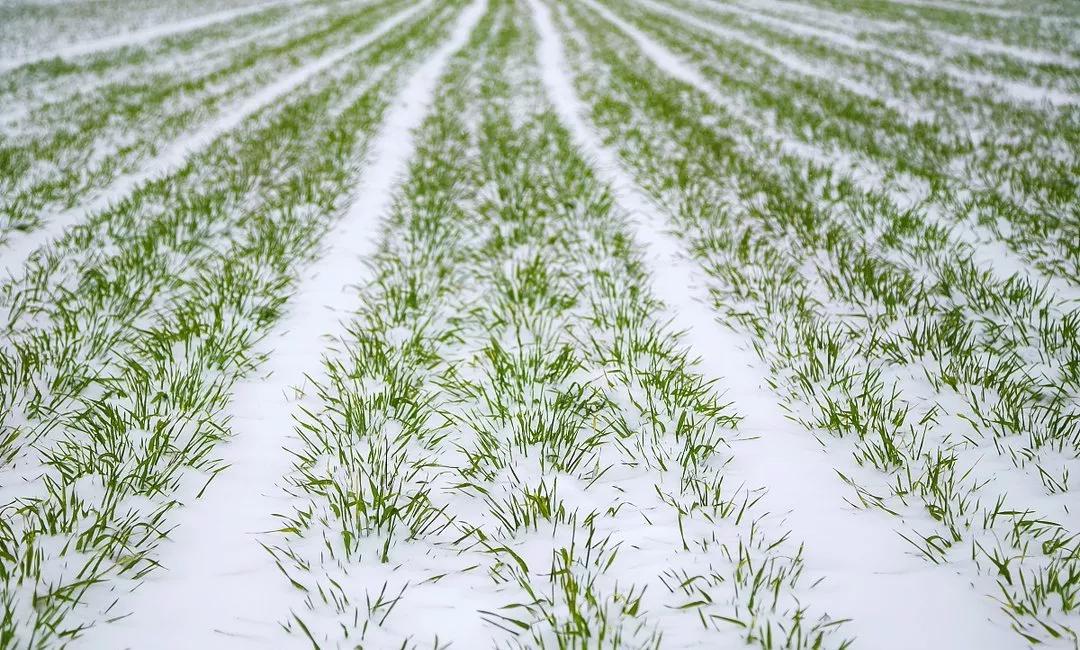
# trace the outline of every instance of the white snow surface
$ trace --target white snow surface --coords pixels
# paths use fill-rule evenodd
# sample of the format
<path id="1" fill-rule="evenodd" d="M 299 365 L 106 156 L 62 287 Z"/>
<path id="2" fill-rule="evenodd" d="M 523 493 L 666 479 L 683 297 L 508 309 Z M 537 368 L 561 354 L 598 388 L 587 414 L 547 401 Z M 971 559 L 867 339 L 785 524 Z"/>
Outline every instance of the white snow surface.
<path id="1" fill-rule="evenodd" d="M 158 559 L 164 568 L 145 580 L 129 601 L 134 610 L 131 616 L 90 630 L 77 644 L 86 648 L 186 648 L 285 647 L 299 642 L 282 634 L 276 623 L 287 614 L 297 593 L 282 576 L 271 555 L 260 546 L 260 535 L 281 526 L 273 514 L 286 510 L 289 500 L 277 482 L 289 473 L 292 457 L 286 450 L 293 438 L 294 408 L 313 378 L 321 375 L 326 341 L 341 336 L 359 297 L 355 287 L 367 275 L 366 259 L 374 252 L 381 218 L 390 210 L 395 190 L 414 151 L 413 133 L 429 111 L 438 79 L 451 56 L 463 46 L 483 11 L 483 4 L 474 4 L 461 14 L 450 37 L 422 62 L 388 110 L 387 118 L 373 141 L 351 206 L 324 239 L 329 249 L 307 272 L 288 305 L 288 314 L 258 346 L 269 357 L 256 376 L 238 385 L 230 412 L 233 437 L 219 449 L 229 467 L 210 484 L 201 499 L 193 500 L 174 515 L 175 530 Z"/>
<path id="2" fill-rule="evenodd" d="M 855 636 L 859 646 L 884 650 L 909 650 L 913 648 L 1022 648 L 1018 637 L 986 623 L 996 614 L 996 605 L 973 590 L 968 580 L 947 567 L 934 567 L 913 556 L 907 543 L 893 530 L 894 522 L 883 513 L 861 511 L 845 504 L 849 495 L 835 472 L 834 461 L 807 431 L 787 418 L 765 385 L 766 372 L 746 341 L 716 321 L 715 313 L 707 306 L 699 270 L 688 260 L 679 241 L 668 232 L 664 217 L 621 167 L 614 152 L 607 148 L 582 118 L 583 109 L 571 83 L 560 40 L 546 7 L 538 0 L 530 0 L 541 37 L 542 70 L 549 97 L 581 148 L 595 161 L 594 167 L 613 189 L 620 208 L 634 218 L 638 244 L 644 248 L 655 291 L 668 308 L 676 326 L 685 331 L 685 342 L 700 356 L 701 370 L 709 377 L 722 377 L 720 385 L 745 418 L 739 428 L 754 438 L 737 444 L 732 473 L 748 485 L 769 485 L 764 502 L 773 513 L 784 515 L 796 539 L 805 542 L 806 569 L 812 576 L 827 578 L 813 593 L 813 604 L 834 616 L 853 618 L 845 633 Z M 677 61 L 667 60 L 672 75 L 679 76 Z"/>
<path id="3" fill-rule="evenodd" d="M 373 254 L 382 217 L 387 213 L 415 147 L 414 132 L 429 111 L 437 83 L 451 56 L 462 48 L 486 7 L 478 0 L 460 15 L 450 37 L 420 63 L 390 108 L 370 147 L 352 203 L 325 238 L 324 254 L 305 271 L 283 319 L 255 350 L 267 358 L 255 376 L 237 385 L 230 413 L 233 437 L 218 449 L 229 468 L 213 480 L 201 498 L 192 498 L 206 477 L 193 476 L 186 505 L 172 514 L 173 532 L 157 558 L 164 567 L 144 581 L 122 605 L 133 614 L 90 630 L 73 644 L 77 647 L 145 648 L 287 647 L 301 640 L 284 635 L 277 623 L 296 602 L 296 594 L 260 545 L 262 535 L 281 525 L 275 514 L 287 510 L 290 502 L 278 482 L 289 473 L 297 408 L 322 370 L 329 341 L 340 340 L 360 297 L 354 287 L 368 276 L 365 260 Z M 656 293 L 707 377 L 714 379 L 743 418 L 729 471 L 735 483 L 769 487 L 762 502 L 804 547 L 810 582 L 823 578 L 807 604 L 852 621 L 842 629 L 862 647 L 886 650 L 918 648 L 1023 648 L 1021 638 L 995 622 L 1001 615 L 979 576 L 961 574 L 955 566 L 934 566 L 917 557 L 896 531 L 905 523 L 878 511 L 860 510 L 848 504 L 851 494 L 836 472 L 855 473 L 844 441 L 821 441 L 788 417 L 767 385 L 768 372 L 747 339 L 724 325 L 710 306 L 704 274 L 689 256 L 664 213 L 638 186 L 588 122 L 573 85 L 561 41 L 545 0 L 527 0 L 540 36 L 540 64 L 547 96 L 630 220 Z M 176 170 L 195 154 L 254 114 L 388 33 L 434 1 L 424 0 L 391 17 L 360 39 L 298 68 L 220 112 L 220 116 L 166 146 L 134 172 L 121 176 L 81 206 L 51 216 L 44 227 L 0 246 L 0 276 L 14 276 L 34 253 L 86 218 L 125 197 L 146 181 Z M 55 56 L 70 57 L 152 40 L 299 0 L 274 0 L 151 28 L 65 46 L 32 59 L 0 61 L 0 70 Z M 698 70 L 593 0 L 579 0 L 626 34 L 666 73 L 705 92 L 719 104 L 731 104 Z M 856 80 L 830 77 L 830 71 L 748 34 L 667 7 L 662 10 L 763 52 L 798 73 L 831 80 L 863 96 L 877 93 Z M 815 27 L 743 8 L 700 2 L 717 10 L 741 12 L 763 22 L 861 51 L 881 52 L 926 69 L 939 63 L 919 55 L 880 50 L 844 30 Z M 471 643 L 480 643 L 490 632 L 457 615 L 459 592 L 435 587 L 413 606 L 427 612 L 444 606 L 444 614 L 414 625 L 456 628 Z M 1030 61 L 1056 55 L 940 33 L 968 49 L 1005 53 Z M 1074 102 L 1077 97 L 1008 82 L 1002 90 L 1024 101 Z M 1010 265 L 1033 273 L 1000 244 L 982 251 L 980 262 Z M 931 0 L 893 0 L 902 4 L 978 10 L 975 5 Z M 812 146 L 788 141 L 785 147 L 809 158 L 822 157 Z M 664 557 L 649 555 L 641 573 L 655 576 Z M 953 70 L 961 79 L 994 85 L 1002 81 Z M 417 557 L 411 569 L 424 576 L 430 558 Z M 1047 280 L 1060 295 L 1077 296 L 1068 286 Z M 1006 16 L 1021 15 L 987 6 L 985 13 Z M 640 0 L 641 4 L 660 9 L 656 0 Z"/>

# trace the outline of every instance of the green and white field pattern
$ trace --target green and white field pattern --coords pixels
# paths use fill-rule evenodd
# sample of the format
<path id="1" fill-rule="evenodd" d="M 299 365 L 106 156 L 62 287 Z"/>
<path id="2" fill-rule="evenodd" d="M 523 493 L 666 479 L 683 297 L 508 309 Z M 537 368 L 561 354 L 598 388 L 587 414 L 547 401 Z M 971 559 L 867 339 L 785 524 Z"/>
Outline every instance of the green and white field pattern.
<path id="1" fill-rule="evenodd" d="M 0 649 L 362 648 L 366 650 L 703 648 L 925 650 L 1080 649 L 1080 0 L 0 0 Z"/>

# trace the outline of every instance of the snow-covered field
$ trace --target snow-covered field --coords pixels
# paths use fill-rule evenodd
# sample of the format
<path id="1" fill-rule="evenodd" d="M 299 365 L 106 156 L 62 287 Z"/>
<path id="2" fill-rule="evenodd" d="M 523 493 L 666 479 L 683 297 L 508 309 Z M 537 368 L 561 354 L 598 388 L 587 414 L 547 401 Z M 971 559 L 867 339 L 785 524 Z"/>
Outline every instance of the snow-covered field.
<path id="1" fill-rule="evenodd" d="M 725 648 L 870 650 L 1080 648 L 1080 2 L 1068 0 L 0 0 L 0 650 L 23 648 Z"/>

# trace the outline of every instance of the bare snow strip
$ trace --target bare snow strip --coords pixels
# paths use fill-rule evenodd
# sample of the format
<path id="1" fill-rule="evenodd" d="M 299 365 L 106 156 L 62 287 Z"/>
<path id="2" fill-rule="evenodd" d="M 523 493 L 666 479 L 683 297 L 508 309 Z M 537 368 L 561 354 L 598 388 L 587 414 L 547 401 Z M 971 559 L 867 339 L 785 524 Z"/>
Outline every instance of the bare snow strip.
<path id="1" fill-rule="evenodd" d="M 0 72 L 25 65 L 55 58 L 67 59 L 106 50 L 144 43 L 160 38 L 194 30 L 281 5 L 296 4 L 301 0 L 271 0 L 271 1 L 234 9 L 225 10 L 175 22 L 130 32 L 122 33 L 102 38 L 72 43 L 54 50 L 35 54 L 29 57 L 0 61 Z"/>
<path id="2" fill-rule="evenodd" d="M 883 513 L 856 510 L 845 503 L 846 489 L 837 477 L 831 459 L 807 431 L 788 419 L 765 384 L 766 372 L 743 338 L 715 323 L 715 314 L 705 303 L 700 269 L 684 256 L 680 243 L 668 233 L 664 217 L 621 167 L 616 156 L 581 118 L 583 108 L 572 86 L 559 37 L 541 0 L 530 0 L 538 28 L 543 79 L 554 106 L 580 147 L 595 161 L 595 169 L 613 191 L 620 208 L 634 218 L 638 244 L 643 247 L 657 296 L 665 303 L 695 354 L 701 355 L 702 369 L 708 378 L 728 376 L 720 385 L 745 418 L 740 429 L 757 437 L 740 445 L 730 471 L 748 484 L 769 487 L 763 501 L 775 514 L 784 514 L 795 538 L 804 542 L 807 572 L 827 579 L 813 591 L 813 605 L 834 614 L 854 618 L 845 630 L 855 636 L 860 646 L 882 650 L 906 650 L 919 647 L 1020 648 L 1016 638 L 1002 633 L 985 622 L 997 613 L 991 602 L 972 589 L 968 580 L 944 567 L 931 566 L 911 554 L 907 545 L 892 528 L 892 521 Z"/>
<path id="3" fill-rule="evenodd" d="M 395 190 L 414 151 L 414 132 L 429 111 L 438 81 L 451 56 L 463 47 L 485 8 L 476 2 L 461 14 L 450 37 L 420 66 L 387 111 L 386 121 L 372 142 L 364 172 L 349 209 L 325 237 L 327 253 L 308 269 L 289 305 L 289 314 L 259 346 L 268 357 L 258 376 L 238 384 L 230 411 L 233 437 L 220 447 L 229 468 L 214 480 L 201 498 L 178 510 L 174 518 L 175 529 L 159 558 L 164 570 L 148 578 L 136 593 L 140 606 L 129 618 L 92 630 L 84 637 L 88 647 L 231 648 L 248 643 L 263 647 L 279 647 L 287 643 L 276 624 L 287 613 L 296 593 L 260 545 L 259 535 L 280 526 L 273 513 L 286 510 L 289 499 L 277 484 L 288 473 L 292 457 L 286 449 L 293 435 L 294 404 L 310 385 L 310 377 L 321 376 L 325 340 L 342 338 L 359 296 L 354 287 L 368 273 L 365 261 L 376 249 L 379 219 L 390 210 Z"/>
<path id="4" fill-rule="evenodd" d="M 84 217 L 106 208 L 111 204 L 125 197 L 143 183 L 161 175 L 170 173 L 181 167 L 191 155 L 210 144 L 219 136 L 236 127 L 248 117 L 293 90 L 306 81 L 374 42 L 429 5 L 431 0 L 425 0 L 391 17 L 374 30 L 346 47 L 319 58 L 282 77 L 241 101 L 220 111 L 219 117 L 193 132 L 173 142 L 134 172 L 117 177 L 93 199 L 87 203 L 51 216 L 42 227 L 20 237 L 12 237 L 5 248 L 0 245 L 0 273 L 10 277 L 19 272 L 33 253 L 50 242 L 61 237 Z"/>

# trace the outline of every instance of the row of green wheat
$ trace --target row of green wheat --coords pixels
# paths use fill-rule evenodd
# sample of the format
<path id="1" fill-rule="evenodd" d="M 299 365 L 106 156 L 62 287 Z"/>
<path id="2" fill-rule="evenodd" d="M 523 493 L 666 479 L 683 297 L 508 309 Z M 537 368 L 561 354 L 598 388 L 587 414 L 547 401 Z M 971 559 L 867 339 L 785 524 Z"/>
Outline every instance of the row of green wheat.
<path id="1" fill-rule="evenodd" d="M 728 436 L 738 416 L 720 401 L 666 326 L 621 214 L 548 107 L 538 85 L 534 34 L 521 4 L 497 0 L 473 35 L 473 42 L 453 62 L 419 136 L 418 150 L 374 262 L 375 276 L 362 293 L 362 310 L 339 347 L 349 352 L 329 361 L 318 404 L 301 417 L 302 446 L 291 485 L 298 505 L 283 523 L 285 537 L 271 546 L 281 568 L 304 596 L 287 628 L 324 646 L 400 647 L 480 642 L 513 647 L 651 647 L 710 639 L 719 646 L 738 638 L 767 647 L 840 647 L 845 642 L 831 633 L 838 623 L 800 604 L 806 589 L 798 545 L 764 525 L 752 494 L 724 481 Z M 463 594 L 469 594 L 448 623 L 439 612 Z"/>

